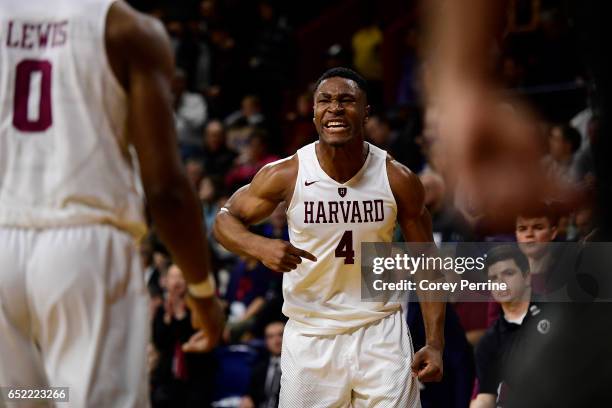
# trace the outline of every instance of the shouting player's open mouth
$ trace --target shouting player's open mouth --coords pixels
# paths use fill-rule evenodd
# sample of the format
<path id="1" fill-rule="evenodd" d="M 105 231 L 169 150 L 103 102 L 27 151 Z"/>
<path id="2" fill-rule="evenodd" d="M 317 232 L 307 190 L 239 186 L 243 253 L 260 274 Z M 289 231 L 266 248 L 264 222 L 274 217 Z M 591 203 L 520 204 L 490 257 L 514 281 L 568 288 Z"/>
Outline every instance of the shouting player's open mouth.
<path id="1" fill-rule="evenodd" d="M 349 127 L 348 123 L 343 120 L 339 120 L 335 119 L 337 120 L 330 120 L 323 125 L 324 129 L 329 133 L 346 132 L 349 128 Z"/>

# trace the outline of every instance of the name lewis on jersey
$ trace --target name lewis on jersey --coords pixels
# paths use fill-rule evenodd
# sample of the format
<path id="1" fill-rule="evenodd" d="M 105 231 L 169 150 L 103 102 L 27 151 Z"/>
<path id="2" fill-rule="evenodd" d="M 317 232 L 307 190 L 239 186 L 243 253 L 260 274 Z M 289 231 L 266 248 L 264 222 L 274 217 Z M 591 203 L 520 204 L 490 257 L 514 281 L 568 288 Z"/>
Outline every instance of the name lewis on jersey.
<path id="1" fill-rule="evenodd" d="M 8 29 L 6 35 L 6 46 L 9 48 L 32 49 L 41 49 L 57 47 L 65 45 L 68 37 L 67 32 L 68 21 L 48 22 L 39 22 L 35 23 L 29 22 L 14 21 L 10 20 L 8 23 Z"/>
<path id="2" fill-rule="evenodd" d="M 307 201 L 303 202 L 304 208 L 304 223 L 308 224 L 331 223 L 360 223 L 379 222 L 384 221 L 384 211 L 383 200 L 346 201 Z"/>

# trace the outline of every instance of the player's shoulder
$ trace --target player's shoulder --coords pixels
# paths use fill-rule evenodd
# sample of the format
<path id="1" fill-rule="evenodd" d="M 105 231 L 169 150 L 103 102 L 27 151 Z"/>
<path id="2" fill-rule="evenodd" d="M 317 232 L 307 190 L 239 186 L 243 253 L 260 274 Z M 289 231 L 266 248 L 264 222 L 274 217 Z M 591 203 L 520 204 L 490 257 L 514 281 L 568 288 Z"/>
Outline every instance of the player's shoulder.
<path id="1" fill-rule="evenodd" d="M 406 166 L 393 158 L 389 153 L 387 153 L 386 160 L 386 164 L 387 174 L 392 191 L 396 194 L 402 194 L 409 190 L 411 194 L 424 195 L 424 188 L 418 175 L 412 171 Z"/>
<path id="2" fill-rule="evenodd" d="M 135 10 L 125 2 L 119 1 L 113 3 L 108 12 L 105 34 L 108 52 L 122 55 L 129 60 L 146 64 L 153 62 L 163 62 L 171 51 L 170 43 L 163 24 L 157 19 Z"/>
<path id="3" fill-rule="evenodd" d="M 277 201 L 288 201 L 292 195 L 298 170 L 297 153 L 295 155 L 269 163 L 264 166 L 259 170 L 250 183 L 240 188 L 235 194 L 240 195 L 247 195 Z"/>
<path id="4" fill-rule="evenodd" d="M 299 161 L 297 153 L 293 155 L 267 164 L 257 173 L 256 178 L 263 182 L 270 183 L 268 182 L 287 181 L 295 180 L 296 179 L 299 167 Z"/>
<path id="5" fill-rule="evenodd" d="M 163 26 L 160 21 L 143 13 L 140 13 L 124 2 L 119 1 L 113 3 L 109 10 L 106 23 L 107 36 L 114 39 L 129 41 L 133 41 L 136 39 L 161 39 L 165 38 L 165 31 Z"/>

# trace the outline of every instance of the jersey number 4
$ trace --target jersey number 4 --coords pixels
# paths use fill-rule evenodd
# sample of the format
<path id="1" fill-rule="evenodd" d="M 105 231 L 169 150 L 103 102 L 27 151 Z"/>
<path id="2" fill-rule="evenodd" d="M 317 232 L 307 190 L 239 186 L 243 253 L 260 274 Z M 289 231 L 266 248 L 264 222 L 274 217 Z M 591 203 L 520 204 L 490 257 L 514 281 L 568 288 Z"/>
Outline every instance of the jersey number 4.
<path id="1" fill-rule="evenodd" d="M 335 250 L 335 257 L 340 258 L 344 258 L 344 264 L 354 264 L 354 260 L 355 252 L 353 248 L 353 232 L 349 230 L 344 232 Z"/>
<path id="2" fill-rule="evenodd" d="M 23 132 L 40 132 L 49 128 L 52 123 L 51 94 L 51 81 L 52 63 L 46 60 L 22 60 L 16 67 L 13 119 L 13 126 L 17 129 Z"/>

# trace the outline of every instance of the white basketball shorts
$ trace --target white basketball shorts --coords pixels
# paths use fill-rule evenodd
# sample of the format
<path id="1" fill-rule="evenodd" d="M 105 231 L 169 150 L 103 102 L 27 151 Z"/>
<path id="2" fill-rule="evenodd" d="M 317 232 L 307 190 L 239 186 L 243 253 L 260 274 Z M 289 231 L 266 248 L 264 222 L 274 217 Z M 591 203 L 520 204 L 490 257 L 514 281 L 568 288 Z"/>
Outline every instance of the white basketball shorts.
<path id="1" fill-rule="evenodd" d="M 148 299 L 139 255 L 135 241 L 131 236 L 110 226 L 93 225 L 87 226 L 39 230 L 0 228 L 0 386 L 22 388 L 69 387 L 69 403 L 57 406 L 84 407 L 148 407 L 146 360 L 146 349 L 149 336 Z"/>
<path id="2" fill-rule="evenodd" d="M 398 311 L 381 320 L 342 334 L 325 336 L 301 335 L 298 328 L 289 321 L 284 330 L 281 360 L 282 375 L 281 379 L 280 408 L 333 408 L 344 407 L 367 408 L 420 408 L 419 390 L 416 379 L 412 378 L 410 365 L 412 360 L 413 350 L 407 326 L 402 312 Z"/>

